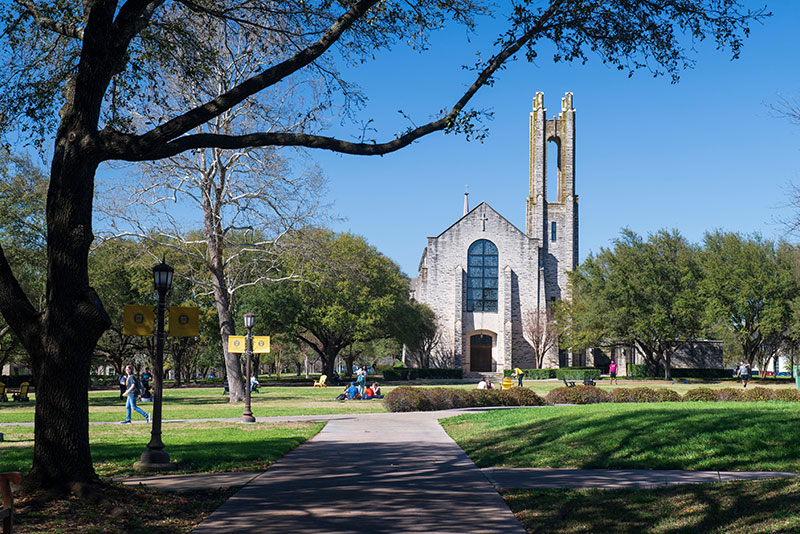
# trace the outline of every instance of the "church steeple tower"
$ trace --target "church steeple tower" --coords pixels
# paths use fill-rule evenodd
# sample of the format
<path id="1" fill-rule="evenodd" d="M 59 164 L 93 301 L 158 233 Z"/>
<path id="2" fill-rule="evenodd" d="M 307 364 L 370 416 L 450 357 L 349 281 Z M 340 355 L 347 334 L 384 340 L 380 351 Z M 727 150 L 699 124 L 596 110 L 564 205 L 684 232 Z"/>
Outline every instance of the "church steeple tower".
<path id="1" fill-rule="evenodd" d="M 546 302 L 562 297 L 562 289 L 566 287 L 566 272 L 576 268 L 578 256 L 578 215 L 577 204 L 578 198 L 575 194 L 575 112 L 572 93 L 566 93 L 562 99 L 560 112 L 556 118 L 547 119 L 542 92 L 537 92 L 533 101 L 533 109 L 530 115 L 530 161 L 529 194 L 526 203 L 526 232 L 528 236 L 539 240 L 541 253 L 540 263 L 546 280 L 544 295 Z M 547 157 L 557 158 L 557 176 L 547 176 Z M 547 187 L 556 187 L 555 202 L 547 202 Z"/>

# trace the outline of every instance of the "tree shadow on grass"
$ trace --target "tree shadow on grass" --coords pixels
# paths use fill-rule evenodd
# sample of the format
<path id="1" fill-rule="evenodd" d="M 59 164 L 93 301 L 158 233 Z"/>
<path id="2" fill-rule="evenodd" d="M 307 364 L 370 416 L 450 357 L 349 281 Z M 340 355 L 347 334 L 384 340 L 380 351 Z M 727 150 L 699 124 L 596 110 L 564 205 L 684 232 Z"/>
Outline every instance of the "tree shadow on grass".
<path id="1" fill-rule="evenodd" d="M 800 482 L 796 479 L 772 479 L 768 480 L 689 485 L 645 490 L 512 490 L 503 494 L 510 507 L 531 532 L 564 534 L 588 532 L 691 534 L 702 532 L 724 532 L 728 534 L 748 534 L 760 532 L 795 532 L 800 521 Z"/>
<path id="2" fill-rule="evenodd" d="M 598 413 L 589 418 L 582 416 L 570 419 L 570 413 L 580 414 L 581 407 L 559 411 L 558 415 L 498 428 L 487 426 L 487 431 L 460 440 L 460 444 L 479 466 L 600 468 L 611 469 L 692 469 L 717 470 L 800 470 L 800 427 L 795 419 L 770 414 L 771 406 L 754 408 L 748 404 L 733 409 L 709 408 L 669 410 L 662 406 L 658 409 L 641 407 L 629 412 L 608 414 Z"/>

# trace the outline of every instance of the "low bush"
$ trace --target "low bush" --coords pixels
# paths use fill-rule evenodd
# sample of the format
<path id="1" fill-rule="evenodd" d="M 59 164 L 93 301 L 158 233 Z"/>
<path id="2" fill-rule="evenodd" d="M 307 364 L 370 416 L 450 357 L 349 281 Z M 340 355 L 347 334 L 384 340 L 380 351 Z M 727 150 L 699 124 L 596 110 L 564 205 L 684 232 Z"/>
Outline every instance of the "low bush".
<path id="1" fill-rule="evenodd" d="M 656 395 L 658 399 L 656 402 L 681 402 L 682 400 L 681 395 L 675 391 L 663 388 L 655 389 Z"/>
<path id="2" fill-rule="evenodd" d="M 561 387 L 553 389 L 547 394 L 546 399 L 549 404 L 591 404 L 596 403 L 609 402 L 611 398 L 610 393 L 593 386 L 577 385 L 573 387 Z"/>
<path id="3" fill-rule="evenodd" d="M 683 397 L 683 401 L 717 401 L 717 395 L 714 389 L 706 388 L 701 388 L 692 389 L 686 392 Z"/>
<path id="4" fill-rule="evenodd" d="M 564 368 L 556 369 L 556 378 L 560 380 L 564 378 L 571 380 L 582 380 L 587 377 L 591 378 L 595 380 L 599 379 L 601 374 L 601 370 L 596 368 L 576 368 Z"/>
<path id="5" fill-rule="evenodd" d="M 763 401 L 774 400 L 774 395 L 772 390 L 767 388 L 759 387 L 755 387 L 747 389 L 742 389 L 741 400 L 750 402 L 757 401 Z"/>
<path id="6" fill-rule="evenodd" d="M 742 390 L 733 388 L 725 388 L 716 390 L 716 400 L 722 402 L 738 401 L 742 400 L 741 398 Z"/>
<path id="7" fill-rule="evenodd" d="M 682 397 L 676 392 L 671 390 L 660 388 L 655 389 L 644 387 L 638 387 L 636 388 L 615 389 L 611 393 L 611 402 L 619 403 L 634 402 L 650 403 L 651 402 L 680 402 Z"/>
<path id="8" fill-rule="evenodd" d="M 423 390 L 431 406 L 430 410 L 444 410 L 458 407 L 455 401 L 455 396 L 451 394 L 449 390 L 445 388 L 428 388 Z"/>
<path id="9" fill-rule="evenodd" d="M 782 388 L 773 390 L 774 400 L 778 401 L 787 402 L 800 402 L 800 390 L 792 388 Z"/>
<path id="10" fill-rule="evenodd" d="M 523 388 L 513 388 L 509 390 L 467 390 L 444 388 L 422 388 L 403 386 L 395 389 L 387 394 L 384 400 L 384 404 L 389 411 L 396 412 L 442 410 L 455 408 L 505 406 L 541 406 L 546 404 L 544 399 L 529 389 Z"/>
<path id="11" fill-rule="evenodd" d="M 505 390 L 500 390 L 504 400 L 504 405 L 509 406 L 542 406 L 546 404 L 546 400 L 531 390 L 523 387 L 512 387 L 511 389 Z"/>
<path id="12" fill-rule="evenodd" d="M 433 410 L 430 401 L 423 388 L 418 388 L 403 386 L 394 389 L 387 394 L 384 399 L 384 404 L 389 411 L 394 412 L 427 411 Z"/>

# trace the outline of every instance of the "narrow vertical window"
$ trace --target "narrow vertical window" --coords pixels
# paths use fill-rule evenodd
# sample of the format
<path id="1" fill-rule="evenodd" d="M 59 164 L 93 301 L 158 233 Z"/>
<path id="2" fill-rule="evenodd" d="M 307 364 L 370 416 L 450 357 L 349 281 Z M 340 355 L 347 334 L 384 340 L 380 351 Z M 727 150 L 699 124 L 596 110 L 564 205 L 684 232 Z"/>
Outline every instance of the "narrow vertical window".
<path id="1" fill-rule="evenodd" d="M 469 247 L 468 252 L 467 287 L 467 311 L 497 311 L 498 299 L 498 251 L 496 246 L 488 240 L 478 240 Z"/>
<path id="2" fill-rule="evenodd" d="M 556 223 L 557 222 L 552 222 L 551 225 L 551 241 L 556 241 L 557 236 L 556 235 L 557 228 Z"/>

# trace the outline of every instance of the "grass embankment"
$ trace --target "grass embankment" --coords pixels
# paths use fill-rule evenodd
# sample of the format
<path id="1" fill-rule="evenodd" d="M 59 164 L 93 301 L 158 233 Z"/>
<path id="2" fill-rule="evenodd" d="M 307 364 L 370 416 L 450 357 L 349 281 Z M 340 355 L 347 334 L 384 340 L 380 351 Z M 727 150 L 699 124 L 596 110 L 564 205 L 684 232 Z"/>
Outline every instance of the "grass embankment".
<path id="1" fill-rule="evenodd" d="M 800 471 L 800 406 L 796 403 L 763 402 L 759 403 L 693 403 L 628 404 L 607 404 L 537 408 L 495 411 L 460 416 L 442 421 L 444 428 L 479 466 L 629 469 L 754 470 Z"/>
<path id="2" fill-rule="evenodd" d="M 264 423 L 248 424 L 212 422 L 208 423 L 174 423 L 164 426 L 162 437 L 171 459 L 179 464 L 180 470 L 175 472 L 192 472 L 259 471 L 266 470 L 274 461 L 317 433 L 324 425 L 320 423 Z M 90 440 L 92 456 L 97 474 L 104 477 L 134 474 L 133 463 L 139 459 L 150 438 L 150 425 L 139 424 L 135 425 L 90 425 Z M 32 427 L 5 427 L 3 431 L 5 435 L 0 470 L 28 472 L 32 463 L 34 437 Z"/>
<path id="3" fill-rule="evenodd" d="M 613 533 L 620 534 L 755 534 L 800 532 L 800 480 L 793 478 L 680 486 L 648 490 L 515 490 L 502 493 L 510 507 L 529 532 L 539 534 Z"/>

